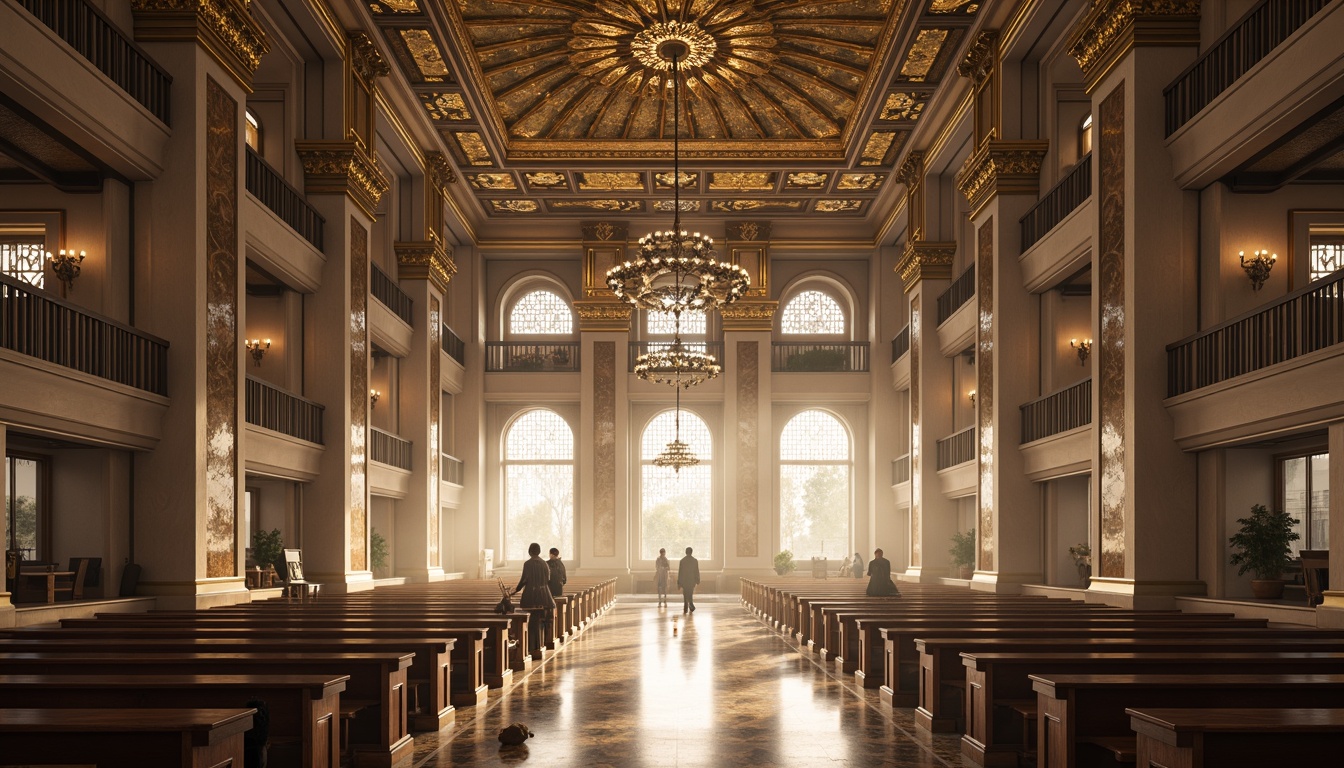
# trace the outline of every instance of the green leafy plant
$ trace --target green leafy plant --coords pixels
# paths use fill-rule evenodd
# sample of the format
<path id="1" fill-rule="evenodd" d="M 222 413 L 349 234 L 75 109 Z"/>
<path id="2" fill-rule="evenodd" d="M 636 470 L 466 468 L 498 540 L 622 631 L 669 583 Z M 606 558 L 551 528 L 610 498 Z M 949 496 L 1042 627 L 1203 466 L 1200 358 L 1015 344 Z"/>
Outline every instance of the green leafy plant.
<path id="1" fill-rule="evenodd" d="M 1068 551 L 1072 558 L 1076 566 L 1091 565 L 1091 551 L 1090 544 L 1083 542 L 1069 547 Z"/>
<path id="2" fill-rule="evenodd" d="M 789 550 L 784 550 L 774 555 L 774 569 L 778 575 L 785 575 L 794 571 L 796 567 L 793 557 L 793 553 Z"/>
<path id="3" fill-rule="evenodd" d="M 282 535 L 278 528 L 268 532 L 261 530 L 257 531 L 253 538 L 253 558 L 257 565 L 263 569 L 267 566 L 273 566 L 280 561 L 283 555 L 284 544 Z"/>
<path id="4" fill-rule="evenodd" d="M 1250 517 L 1237 519 L 1242 529 L 1228 540 L 1235 550 L 1230 559 L 1230 564 L 1240 566 L 1238 576 L 1250 571 L 1260 580 L 1278 580 L 1287 568 L 1291 559 L 1290 542 L 1300 539 L 1300 535 L 1291 529 L 1301 522 L 1282 511 L 1271 512 L 1263 505 L 1252 505 Z"/>
<path id="5" fill-rule="evenodd" d="M 843 371 L 847 369 L 847 353 L 841 349 L 817 348 L 791 354 L 786 360 L 785 366 L 788 371 L 815 372 L 826 372 Z"/>
<path id="6" fill-rule="evenodd" d="M 373 568 L 378 569 L 386 568 L 389 552 L 386 539 L 375 529 L 372 529 L 370 537 L 370 556 Z"/>
<path id="7" fill-rule="evenodd" d="M 973 528 L 965 532 L 955 533 L 951 536 L 952 546 L 949 551 L 953 564 L 962 567 L 969 567 L 975 564 L 976 544 L 976 536 L 975 529 Z"/>

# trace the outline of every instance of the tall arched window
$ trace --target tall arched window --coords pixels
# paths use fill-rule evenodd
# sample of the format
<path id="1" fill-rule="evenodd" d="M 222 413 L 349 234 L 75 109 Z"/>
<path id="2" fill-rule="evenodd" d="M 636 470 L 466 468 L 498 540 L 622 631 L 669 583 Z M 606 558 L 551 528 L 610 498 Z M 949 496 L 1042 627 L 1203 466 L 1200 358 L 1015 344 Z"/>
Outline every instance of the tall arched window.
<path id="1" fill-rule="evenodd" d="M 680 438 L 700 460 L 700 464 L 677 471 L 655 466 L 653 461 L 676 436 L 676 412 L 668 410 L 655 416 L 644 430 L 641 443 L 641 530 L 640 557 L 646 560 L 656 559 L 659 548 L 666 548 L 672 560 L 690 545 L 701 559 L 711 557 L 711 491 L 712 441 L 709 428 L 699 416 L 686 411 L 680 412 Z"/>
<path id="2" fill-rule="evenodd" d="M 504 481 L 504 548 L 506 561 L 526 560 L 528 544 L 538 542 L 544 550 L 556 546 L 564 553 L 573 553 L 574 519 L 574 436 L 568 423 L 553 410 L 535 409 L 526 412 L 511 424 L 505 436 L 503 469 Z"/>
<path id="3" fill-rule="evenodd" d="M 514 303 L 509 316 L 508 332 L 512 335 L 571 335 L 573 330 L 573 316 L 570 308 L 566 301 L 551 290 L 543 289 L 536 289 L 525 294 Z"/>
<path id="4" fill-rule="evenodd" d="M 780 514 L 781 548 L 791 550 L 796 558 L 825 557 L 835 558 L 849 555 L 852 472 L 853 467 L 849 431 L 837 418 L 822 410 L 807 410 L 796 414 L 785 426 L 780 437 Z"/>
<path id="5" fill-rule="evenodd" d="M 846 320 L 845 313 L 838 302 L 830 295 L 818 290 L 804 290 L 789 300 L 783 309 L 781 315 L 781 332 L 785 334 L 828 335 L 844 334 L 846 330 Z"/>

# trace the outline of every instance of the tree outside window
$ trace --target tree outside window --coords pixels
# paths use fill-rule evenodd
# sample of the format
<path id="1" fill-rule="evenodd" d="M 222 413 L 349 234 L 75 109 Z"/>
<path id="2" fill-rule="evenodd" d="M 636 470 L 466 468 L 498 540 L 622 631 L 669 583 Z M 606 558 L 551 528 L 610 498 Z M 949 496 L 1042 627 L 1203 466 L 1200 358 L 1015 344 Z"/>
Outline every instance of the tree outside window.
<path id="1" fill-rule="evenodd" d="M 680 411 L 680 438 L 700 460 L 699 464 L 676 471 L 653 465 L 653 459 L 663 451 L 676 434 L 676 412 L 669 410 L 655 416 L 644 430 L 641 443 L 641 531 L 640 558 L 647 560 L 655 560 L 660 547 L 675 555 L 691 545 L 700 559 L 711 557 L 712 438 L 708 427 L 700 417 L 687 411 Z"/>
<path id="2" fill-rule="evenodd" d="M 847 556 L 850 551 L 850 524 L 852 500 L 852 464 L 849 432 L 835 416 L 824 411 L 813 409 L 800 412 L 785 425 L 780 437 L 780 546 L 793 552 L 796 558 Z"/>
<path id="3" fill-rule="evenodd" d="M 554 546 L 567 553 L 573 553 L 574 517 L 574 437 L 568 423 L 553 410 L 536 409 L 528 411 L 514 421 L 507 431 L 504 442 L 504 552 L 506 560 L 527 560 L 527 547 L 532 542 L 540 543 L 544 550 Z"/>
<path id="4" fill-rule="evenodd" d="M 1280 467 L 1282 490 L 1282 509 L 1300 523 L 1293 528 L 1301 538 L 1290 543 L 1294 556 L 1303 549 L 1329 549 L 1329 453 L 1314 453 L 1304 455 L 1282 458 Z"/>

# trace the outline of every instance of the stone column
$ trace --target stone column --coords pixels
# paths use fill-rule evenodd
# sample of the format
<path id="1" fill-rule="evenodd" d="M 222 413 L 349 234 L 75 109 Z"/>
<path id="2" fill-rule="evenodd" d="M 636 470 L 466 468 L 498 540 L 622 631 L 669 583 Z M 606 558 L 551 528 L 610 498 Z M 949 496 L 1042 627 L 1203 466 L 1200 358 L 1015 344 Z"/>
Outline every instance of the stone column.
<path id="1" fill-rule="evenodd" d="M 11 602 L 11 593 L 7 591 L 7 583 L 0 581 L 0 628 L 15 626 L 16 610 Z M 6 455 L 7 447 L 7 425 L 0 421 L 0 459 Z M 9 472 L 0 470 L 0 498 L 7 498 L 9 491 L 7 485 Z M 0 546 L 0 550 L 7 549 L 7 541 L 4 546 Z"/>
<path id="2" fill-rule="evenodd" d="M 724 444 L 725 492 L 724 582 L 719 585 L 720 592 L 732 592 L 738 589 L 737 577 L 746 575 L 757 577 L 772 574 L 774 552 L 779 540 L 777 505 L 774 499 L 773 422 L 771 416 L 771 340 L 776 302 L 762 299 L 746 299 L 722 308 L 724 347 Z"/>
<path id="3" fill-rule="evenodd" d="M 1331 492 L 1329 498 L 1329 510 L 1331 518 L 1329 538 L 1330 572 L 1336 574 L 1344 573 L 1344 521 L 1344 487 L 1344 422 L 1336 422 L 1328 426 L 1328 441 L 1329 461 L 1328 474 Z M 1344 628 L 1344 588 L 1337 587 L 1324 592 L 1324 603 L 1318 608 L 1317 622 L 1320 627 Z"/>
<path id="4" fill-rule="evenodd" d="M 1197 195 L 1176 186 L 1165 146 L 1163 88 L 1195 58 L 1198 42 L 1199 0 L 1125 2 L 1106 0 L 1096 3 L 1072 35 L 1069 52 L 1080 62 L 1093 103 L 1096 169 L 1093 199 L 1097 201 L 1098 227 L 1093 260 L 1093 301 L 1098 320 L 1093 417 L 1097 443 L 1094 463 L 1099 537 L 1089 598 L 1133 608 L 1171 606 L 1173 595 L 1205 593 L 1194 555 L 1197 543 L 1195 459 L 1175 445 L 1172 424 L 1163 404 L 1166 393 L 1166 344 L 1197 329 L 1196 309 L 1186 299 L 1197 291 Z"/>
<path id="5" fill-rule="evenodd" d="M 135 533 L 142 572 L 140 592 L 158 596 L 160 608 L 195 608 L 248 600 L 241 571 L 245 544 L 239 522 L 244 478 L 238 439 L 243 427 L 242 366 L 239 318 L 244 275 L 239 214 L 244 181 L 242 132 L 244 107 L 252 76 L 267 48 L 264 34 L 241 1 L 227 0 L 209 5 L 134 1 L 135 36 L 173 77 L 172 127 L 163 176 L 137 186 L 137 275 L 137 326 L 169 341 L 168 388 L 172 399 L 163 424 L 163 437 L 153 452 L 135 455 Z"/>

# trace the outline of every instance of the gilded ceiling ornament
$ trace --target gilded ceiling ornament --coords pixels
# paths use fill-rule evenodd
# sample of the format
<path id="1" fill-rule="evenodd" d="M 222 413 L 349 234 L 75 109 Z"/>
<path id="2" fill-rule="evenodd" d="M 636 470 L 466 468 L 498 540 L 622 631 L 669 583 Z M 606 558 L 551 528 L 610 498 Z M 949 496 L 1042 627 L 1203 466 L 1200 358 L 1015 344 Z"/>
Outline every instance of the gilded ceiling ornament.
<path id="1" fill-rule="evenodd" d="M 956 251 L 956 242 L 909 241 L 895 268 L 903 282 L 904 288 L 907 292 L 918 282 L 923 279 L 952 279 L 952 266 Z"/>
<path id="2" fill-rule="evenodd" d="M 370 9 L 375 12 L 381 12 L 380 4 L 395 13 L 413 14 L 417 14 L 421 12 L 416 0 L 378 0 L 378 4 L 370 4 Z"/>
<path id="3" fill-rule="evenodd" d="M 775 189 L 775 172 L 714 172 L 710 174 L 709 189 L 714 190 L 751 191 L 763 191 Z"/>
<path id="4" fill-rule="evenodd" d="M 401 29 L 400 34 L 420 74 L 428 81 L 438 81 L 451 75 L 440 49 L 427 29 Z"/>
<path id="5" fill-rule="evenodd" d="M 773 199 L 769 200 L 751 199 L 740 199 L 736 200 L 716 200 L 711 202 L 711 211 L 729 213 L 747 211 L 767 211 L 771 210 L 786 211 L 797 211 L 802 209 L 803 201 L 794 199 Z"/>
<path id="6" fill-rule="evenodd" d="M 916 122 L 926 103 L 928 96 L 913 92 L 899 92 L 889 94 L 879 114 L 879 120 Z"/>
<path id="7" fill-rule="evenodd" d="M 695 187 L 698 183 L 699 179 L 699 174 L 695 172 L 680 171 L 679 180 L 681 188 Z M 658 187 L 666 189 L 672 189 L 673 176 L 672 172 L 661 172 L 654 175 L 655 181 Z"/>
<path id="8" fill-rule="evenodd" d="M 368 34 L 362 31 L 348 31 L 349 53 L 351 68 L 366 81 L 371 81 L 378 77 L 383 77 L 390 74 L 390 68 Z"/>
<path id="9" fill-rule="evenodd" d="M 1127 40 L 1132 40 L 1136 20 L 1157 24 L 1161 39 L 1171 42 L 1199 42 L 1198 29 L 1201 1 L 1197 0 L 1096 0 L 1088 13 L 1076 27 L 1070 38 L 1068 52 L 1078 61 L 1089 83 L 1098 73 L 1096 69 L 1113 47 Z M 1194 28 L 1181 30 L 1170 26 L 1173 20 L 1189 22 Z"/>
<path id="10" fill-rule="evenodd" d="M 644 201 L 638 200 L 603 199 L 581 200 L 552 199 L 546 201 L 548 208 L 555 211 L 564 210 L 583 210 L 617 212 L 644 212 Z"/>
<path id="11" fill-rule="evenodd" d="M 642 191 L 645 186 L 643 174 L 639 172 L 588 172 L 577 174 L 579 188 L 584 190 L 633 191 Z"/>
<path id="12" fill-rule="evenodd" d="M 628 235 L 627 225 L 623 223 L 602 221 L 598 222 L 582 222 L 581 227 L 584 239 L 589 241 L 596 240 L 604 241 L 619 240 L 625 240 Z"/>
<path id="13" fill-rule="evenodd" d="M 670 41 L 678 41 L 686 45 L 687 53 L 678 64 L 688 71 L 706 66 L 718 48 L 716 40 L 696 23 L 672 20 L 656 22 L 636 33 L 630 44 L 631 53 L 646 68 L 664 72 L 671 70 L 671 62 L 659 55 L 658 50 L 663 43 Z"/>
<path id="14" fill-rule="evenodd" d="M 398 262 L 398 279 L 428 279 L 442 292 L 446 292 L 452 276 L 456 273 L 457 269 L 450 250 L 438 241 L 422 241 L 420 242 L 395 242 L 394 247 Z"/>
<path id="15" fill-rule="evenodd" d="M 932 0 L 928 9 L 930 14 L 939 15 L 962 13 L 969 15 L 975 14 L 979 8 L 979 4 L 971 0 Z"/>
<path id="16" fill-rule="evenodd" d="M 430 93 L 419 95 L 430 118 L 436 121 L 445 121 L 460 122 L 473 120 L 470 111 L 461 95 L 456 93 Z"/>
<path id="17" fill-rule="evenodd" d="M 1048 141 L 1014 141 L 990 140 L 966 161 L 956 178 L 957 185 L 971 205 L 971 215 L 975 216 L 996 194 L 1036 194 L 1039 190 L 1039 171 L 1048 146 Z"/>
<path id="18" fill-rule="evenodd" d="M 530 187 L 550 189 L 559 188 L 568 188 L 568 183 L 565 174 L 554 172 L 530 172 L 524 174 L 527 183 Z"/>
<path id="19" fill-rule="evenodd" d="M 436 151 L 428 151 L 426 155 L 426 170 L 431 182 L 438 187 L 442 193 L 446 195 L 448 186 L 458 181 L 456 173 L 447 157 L 443 153 Z"/>
<path id="20" fill-rule="evenodd" d="M 727 226 L 728 238 L 745 241 L 768 240 L 771 234 L 771 222 L 743 221 L 744 222 L 729 222 Z"/>
<path id="21" fill-rule="evenodd" d="M 479 173 L 468 175 L 469 183 L 476 189 L 490 191 L 516 191 L 517 186 L 512 175 L 505 173 Z"/>
<path id="22" fill-rule="evenodd" d="M 898 182 L 909 188 L 917 186 L 921 183 L 924 171 L 923 152 L 918 150 L 908 153 L 905 160 L 897 170 L 895 175 Z"/>
<path id="23" fill-rule="evenodd" d="M 880 188 L 886 177 L 886 174 L 872 173 L 845 173 L 840 176 L 836 189 L 843 191 L 872 191 Z"/>
<path id="24" fill-rule="evenodd" d="M 861 154 L 859 165 L 864 166 L 880 165 L 885 163 L 888 152 L 891 148 L 896 137 L 895 132 L 887 131 L 879 131 L 871 134 Z"/>
<path id="25" fill-rule="evenodd" d="M 902 76 L 908 80 L 915 82 L 922 82 L 926 79 L 936 60 L 948 35 L 948 29 L 921 29 L 907 54 L 906 59 L 900 70 Z"/>
<path id="26" fill-rule="evenodd" d="M 681 212 L 699 212 L 701 208 L 701 203 L 697 200 L 680 200 L 679 204 Z M 653 203 L 653 210 L 657 212 L 673 212 L 675 206 L 673 201 L 669 200 L 655 200 Z"/>
<path id="27" fill-rule="evenodd" d="M 794 172 L 786 174 L 785 189 L 819 189 L 824 188 L 829 178 L 829 174 L 817 172 Z"/>
<path id="28" fill-rule="evenodd" d="M 597 302 L 589 301 L 575 301 L 574 307 L 581 321 L 609 321 L 628 322 L 631 317 L 634 307 L 624 302 L 606 301 Z"/>
<path id="29" fill-rule="evenodd" d="M 996 65 L 998 45 L 998 30 L 983 30 L 978 34 L 969 47 L 965 56 L 957 68 L 958 74 L 971 80 L 978 86 L 984 82 L 992 73 Z"/>
<path id="30" fill-rule="evenodd" d="M 219 46 L 205 46 L 221 65 L 245 87 L 250 90 L 252 77 L 269 48 L 264 30 L 252 17 L 246 0 L 132 0 L 131 5 L 135 15 L 135 37 L 137 41 L 193 41 L 200 38 L 219 42 Z M 183 24 L 182 14 L 192 14 L 191 23 Z"/>
<path id="31" fill-rule="evenodd" d="M 817 200 L 814 206 L 814 211 L 820 213 L 832 213 L 855 212 L 859 211 L 862 207 L 863 201 L 852 199 L 824 199 Z"/>
<path id="32" fill-rule="evenodd" d="M 390 183 L 378 167 L 375 159 L 352 141 L 312 140 L 294 143 L 305 170 L 305 188 L 308 193 L 345 193 L 371 218 L 376 218 L 378 205 L 382 196 L 390 187 Z"/>
<path id="33" fill-rule="evenodd" d="M 479 133 L 472 132 L 453 132 L 453 136 L 468 163 L 474 166 L 488 166 L 493 164 L 490 154 Z"/>
<path id="34" fill-rule="evenodd" d="M 511 200 L 490 200 L 489 202 L 494 212 L 503 213 L 534 213 L 539 211 L 539 206 L 535 201 L 529 200 Z"/>

